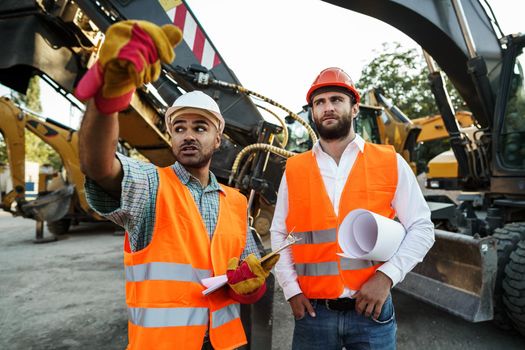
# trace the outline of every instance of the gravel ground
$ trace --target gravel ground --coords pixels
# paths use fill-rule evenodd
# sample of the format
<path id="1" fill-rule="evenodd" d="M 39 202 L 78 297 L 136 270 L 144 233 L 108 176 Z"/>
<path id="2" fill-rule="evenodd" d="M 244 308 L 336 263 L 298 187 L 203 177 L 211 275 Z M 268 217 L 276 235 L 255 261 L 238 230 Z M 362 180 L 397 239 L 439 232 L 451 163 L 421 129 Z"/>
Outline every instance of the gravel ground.
<path id="1" fill-rule="evenodd" d="M 73 228 L 71 234 L 56 242 L 44 244 L 33 244 L 35 221 L 13 217 L 6 213 L 0 213 L 0 245 L 2 249 L 0 256 L 0 338 L 0 349 L 76 349 L 82 347 L 88 349 L 124 349 L 127 341 L 127 324 L 123 291 L 124 286 L 122 270 L 122 237 L 115 236 L 113 225 L 101 224 L 81 225 Z"/>
<path id="2" fill-rule="evenodd" d="M 71 232 L 56 242 L 39 245 L 33 244 L 35 221 L 19 218 L 12 218 L 8 213 L 0 213 L 0 278 L 0 349 L 125 349 L 127 329 L 124 299 L 124 285 L 122 269 L 122 232 L 116 232 L 113 226 L 105 224 L 84 224 L 73 228 Z M 394 291 L 394 298 L 398 322 L 398 349 L 525 349 L 525 339 L 517 334 L 501 332 L 489 322 L 474 324 L 462 320 Z M 276 289 L 273 310 L 273 349 L 290 349 L 293 324 L 289 307 L 283 298 L 281 289 Z"/>
<path id="3" fill-rule="evenodd" d="M 397 339 L 397 347 L 401 350 L 474 350 L 492 350 L 499 349 L 512 350 L 525 349 L 525 338 L 514 332 L 504 332 L 495 327 L 491 322 L 475 323 L 467 322 L 412 298 L 394 289 L 393 296 L 398 326 Z M 272 350 L 291 349 L 291 338 L 293 322 L 290 309 L 280 290 L 275 293 L 274 306 L 274 321 Z"/>

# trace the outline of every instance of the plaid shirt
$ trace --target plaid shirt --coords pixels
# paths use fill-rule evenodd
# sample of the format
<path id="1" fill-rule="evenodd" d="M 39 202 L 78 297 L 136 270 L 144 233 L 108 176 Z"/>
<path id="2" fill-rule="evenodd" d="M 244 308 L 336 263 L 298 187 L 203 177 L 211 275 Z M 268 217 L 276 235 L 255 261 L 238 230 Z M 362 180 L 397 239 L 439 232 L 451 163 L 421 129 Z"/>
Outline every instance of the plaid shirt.
<path id="1" fill-rule="evenodd" d="M 116 153 L 122 165 L 124 173 L 121 192 L 121 200 L 116 200 L 110 196 L 93 181 L 86 177 L 85 189 L 88 202 L 93 209 L 103 216 L 126 229 L 128 233 L 131 249 L 135 252 L 144 248 L 151 242 L 155 220 L 155 209 L 159 180 L 156 168 L 153 164 L 136 160 Z M 222 190 L 214 174 L 210 172 L 210 180 L 208 185 L 203 188 L 198 180 L 194 177 L 180 164 L 177 162 L 171 166 L 181 182 L 188 188 L 194 199 L 202 218 L 211 240 L 217 222 L 219 209 L 219 194 Z M 252 253 L 260 257 L 255 241 L 248 226 L 246 246 L 242 254 L 241 259 Z"/>

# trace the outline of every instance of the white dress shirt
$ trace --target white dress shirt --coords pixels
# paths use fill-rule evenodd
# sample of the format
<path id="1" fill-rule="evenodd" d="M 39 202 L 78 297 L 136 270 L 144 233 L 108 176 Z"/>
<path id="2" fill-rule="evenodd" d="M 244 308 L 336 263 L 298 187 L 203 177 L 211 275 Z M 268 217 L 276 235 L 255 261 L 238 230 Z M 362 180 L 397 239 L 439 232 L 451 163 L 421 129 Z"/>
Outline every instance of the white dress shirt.
<path id="1" fill-rule="evenodd" d="M 434 242 L 434 226 L 430 219 L 430 211 L 411 168 L 401 156 L 397 153 L 398 182 L 392 205 L 400 222 L 406 228 L 406 235 L 399 248 L 392 258 L 381 266 L 379 270 L 387 275 L 395 285 L 404 279 L 405 275 L 418 263 L 422 261 L 424 257 Z M 338 213 L 340 198 L 350 172 L 359 152 L 363 152 L 365 141 L 357 134 L 353 141 L 347 146 L 342 155 L 338 165 L 331 156 L 324 152 L 318 142 L 312 147 L 312 152 L 316 159 L 326 190 L 336 214 Z M 271 241 L 272 249 L 275 250 L 284 244 L 287 235 L 286 220 L 288 213 L 288 188 L 285 175 L 283 175 L 279 189 L 277 201 L 271 227 Z M 281 252 L 281 257 L 275 268 L 275 275 L 284 292 L 286 300 L 302 292 L 297 281 L 297 276 L 290 247 Z M 345 287 L 341 297 L 350 297 L 356 292 Z"/>

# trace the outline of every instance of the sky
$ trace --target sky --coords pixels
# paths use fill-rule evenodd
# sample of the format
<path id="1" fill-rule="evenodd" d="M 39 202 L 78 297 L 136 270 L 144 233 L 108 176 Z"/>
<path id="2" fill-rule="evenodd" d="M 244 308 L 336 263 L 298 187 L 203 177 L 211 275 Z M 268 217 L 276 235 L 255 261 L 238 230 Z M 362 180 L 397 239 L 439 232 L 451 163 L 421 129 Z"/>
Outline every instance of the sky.
<path id="1" fill-rule="evenodd" d="M 245 87 L 275 100 L 292 110 L 297 111 L 305 104 L 305 94 L 317 74 L 326 67 L 337 66 L 348 72 L 355 82 L 359 80 L 361 71 L 366 64 L 379 55 L 384 42 L 399 42 L 405 47 L 419 49 L 417 44 L 398 30 L 376 19 L 317 0 L 275 0 L 257 1 L 235 0 L 186 0 L 189 6 L 226 63 Z M 43 114 L 77 129 L 82 114 L 44 83 L 41 87 Z M 489 0 L 504 33 L 525 32 L 525 25 L 522 18 L 525 8 L 525 0 Z M 5 89 L 0 89 L 0 94 L 5 94 Z"/>
<path id="2" fill-rule="evenodd" d="M 306 103 L 305 95 L 313 80 L 322 69 L 336 65 L 349 73 L 354 82 L 358 81 L 363 67 L 379 54 L 384 42 L 400 42 L 404 47 L 420 49 L 415 42 L 392 26 L 373 18 L 317 0 L 277 0 L 255 1 L 231 0 L 212 1 L 204 0 L 186 0 L 187 3 L 228 65 L 246 88 L 254 90 L 275 100 L 293 110 L 298 110 Z M 525 9 L 525 0 L 489 0 L 502 29 L 506 33 L 525 31 L 523 16 Z M 521 2 L 521 12 L 514 8 Z"/>

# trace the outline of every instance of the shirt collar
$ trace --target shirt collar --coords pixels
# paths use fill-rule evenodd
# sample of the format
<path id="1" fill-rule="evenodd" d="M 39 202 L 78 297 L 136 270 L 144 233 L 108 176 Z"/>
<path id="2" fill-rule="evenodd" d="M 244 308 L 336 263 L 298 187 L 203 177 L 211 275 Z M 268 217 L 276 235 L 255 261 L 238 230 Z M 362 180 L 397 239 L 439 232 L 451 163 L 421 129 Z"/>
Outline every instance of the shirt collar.
<path id="1" fill-rule="evenodd" d="M 348 144 L 343 153 L 347 152 L 351 147 L 353 147 L 357 146 L 358 150 L 362 153 L 364 151 L 365 143 L 364 139 L 359 135 L 355 133 L 355 138 Z M 322 153 L 321 152 L 325 153 L 320 144 L 320 143 L 319 139 L 314 145 L 312 148 L 312 153 L 314 156 L 318 156 Z"/>
<path id="2" fill-rule="evenodd" d="M 190 182 L 194 181 L 199 184 L 199 180 L 194 177 L 183 165 L 178 162 L 175 162 L 172 167 L 177 176 L 182 183 L 187 186 Z M 220 191 L 224 193 L 222 188 L 214 175 L 210 170 L 209 175 L 209 184 L 205 188 L 206 191 Z"/>

